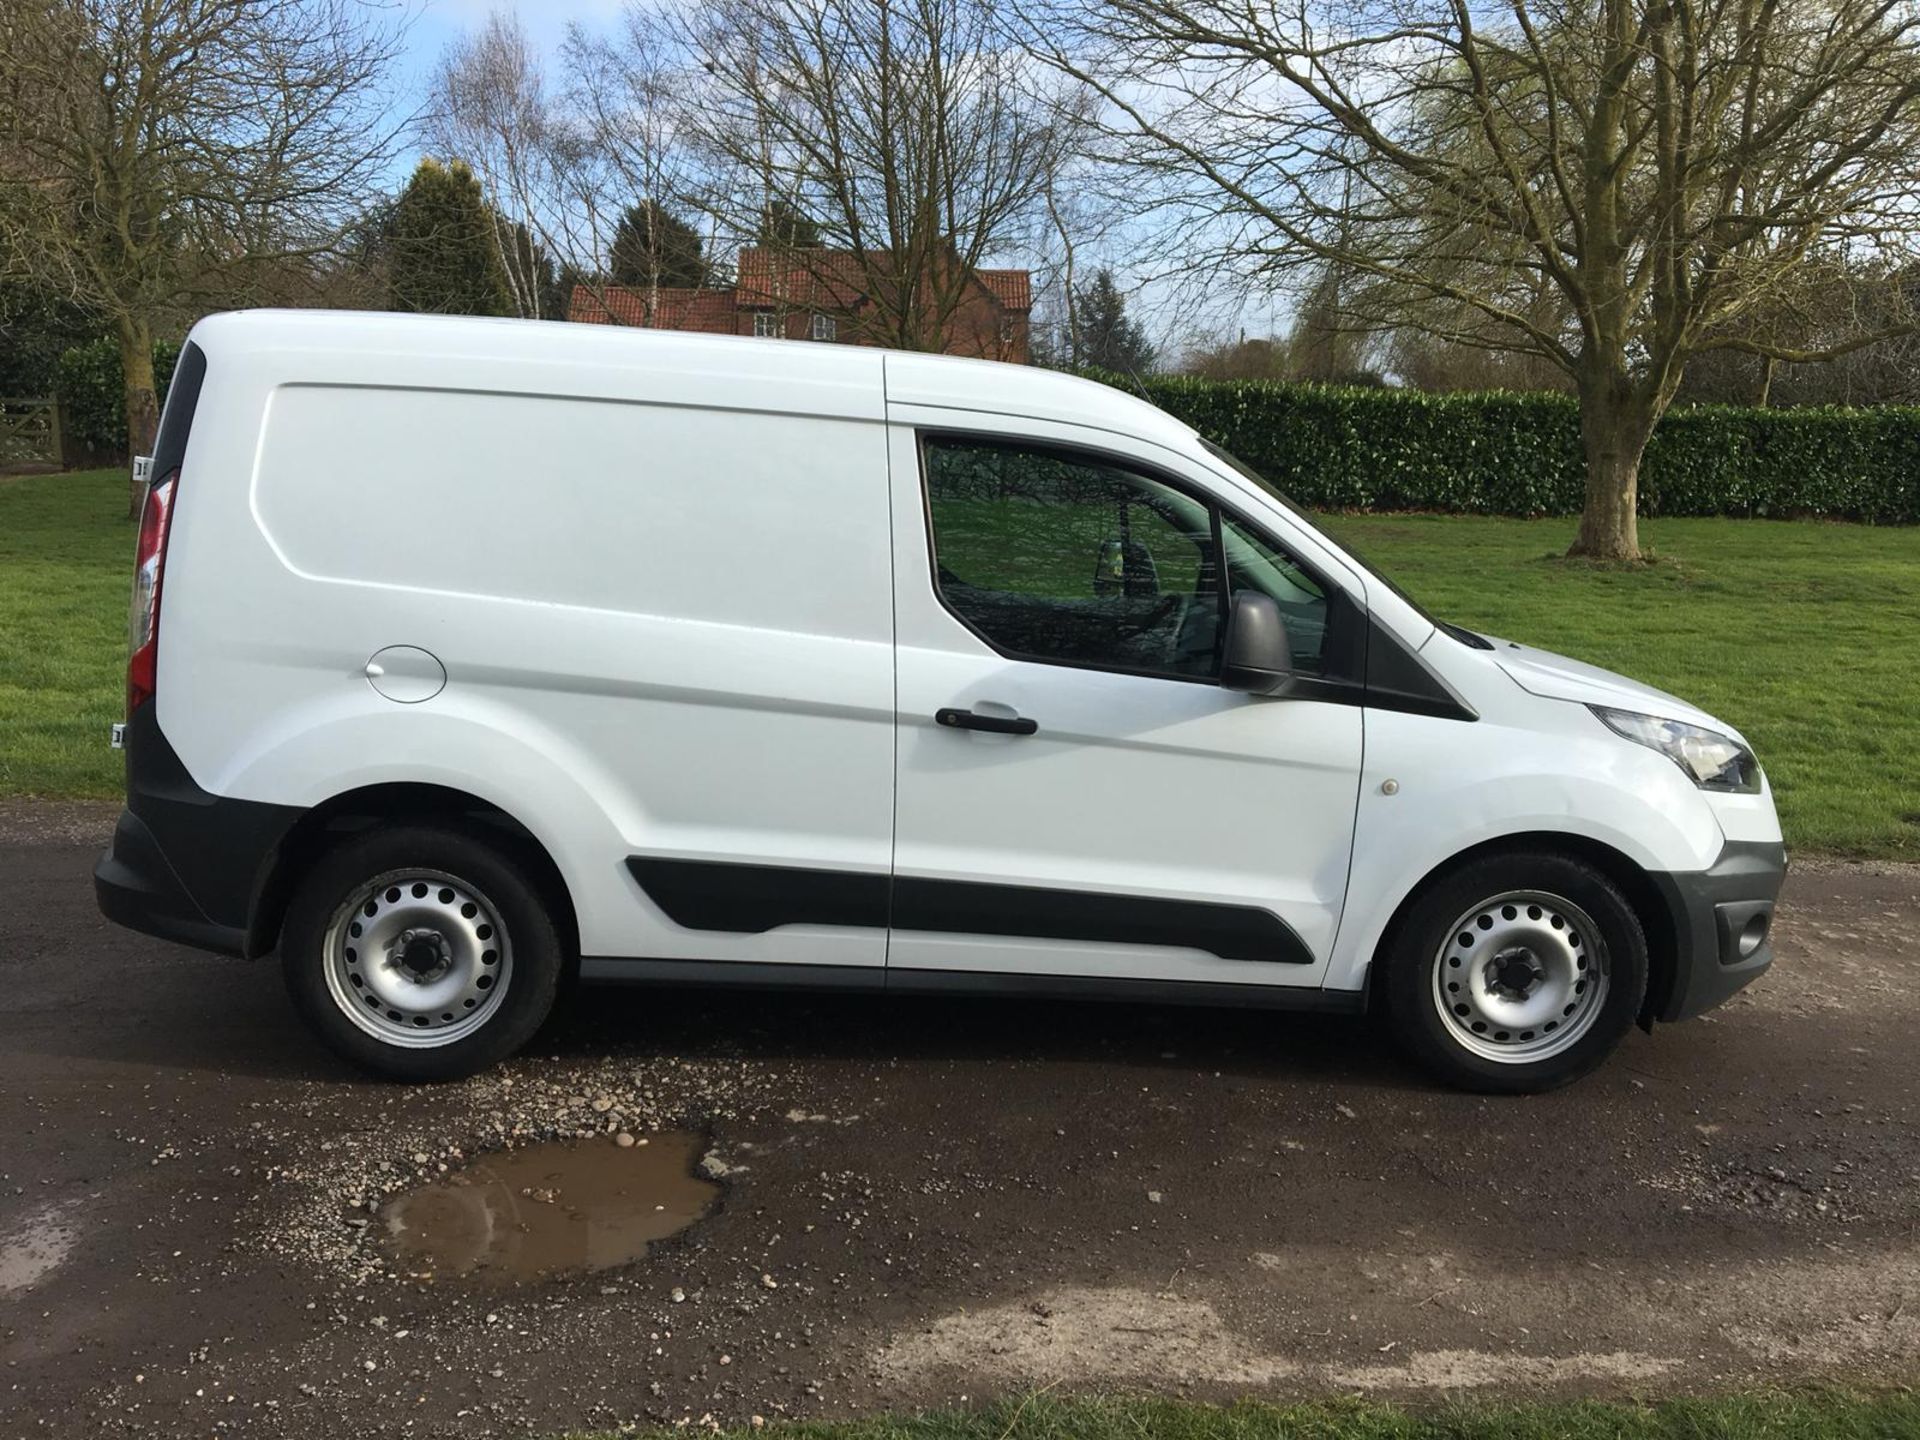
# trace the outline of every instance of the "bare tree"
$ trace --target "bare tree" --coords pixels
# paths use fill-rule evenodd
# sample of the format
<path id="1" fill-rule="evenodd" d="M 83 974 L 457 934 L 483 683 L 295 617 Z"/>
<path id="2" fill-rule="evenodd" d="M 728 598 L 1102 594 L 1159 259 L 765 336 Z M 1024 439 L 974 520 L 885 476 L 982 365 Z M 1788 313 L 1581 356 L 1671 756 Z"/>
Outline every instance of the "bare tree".
<path id="1" fill-rule="evenodd" d="M 494 11 L 477 34 L 462 37 L 447 48 L 434 75 L 427 133 L 435 151 L 465 161 L 479 179 L 491 208 L 498 247 L 517 315 L 538 319 L 546 312 L 551 264 L 543 241 L 565 180 L 556 171 L 555 134 L 541 61 L 516 17 Z"/>
<path id="2" fill-rule="evenodd" d="M 1345 294 L 1341 322 L 1371 335 L 1380 364 L 1410 386 L 1429 391 L 1490 390 L 1571 392 L 1573 379 L 1561 365 L 1535 348 L 1513 346 L 1510 326 L 1490 320 L 1482 310 L 1449 298 L 1409 293 L 1407 287 L 1383 282 L 1363 283 Z M 1527 324 L 1546 333 L 1573 335 L 1578 329 L 1559 290 L 1536 274 L 1517 274 L 1505 289 L 1509 306 L 1524 316 Z"/>
<path id="3" fill-rule="evenodd" d="M 1058 245 L 1058 259 L 1048 279 L 1053 283 L 1040 286 L 1041 296 L 1057 297 L 1057 339 L 1046 346 L 1054 358 L 1049 362 L 1069 366 L 1076 364 L 1080 346 L 1080 330 L 1077 313 L 1076 270 L 1078 244 L 1077 227 L 1072 223 L 1068 206 L 1064 203 L 1057 175 L 1050 170 L 1042 190 L 1052 238 Z"/>
<path id="4" fill-rule="evenodd" d="M 230 303 L 265 271 L 282 274 L 289 260 L 326 253 L 384 167 L 394 131 L 379 84 L 394 50 L 394 31 L 351 0 L 9 0 L 0 25 L 0 270 L 22 274 L 108 319 L 120 344 L 130 449 L 150 451 L 158 419 L 151 351 L 156 325 L 211 303 Z"/>
<path id="5" fill-rule="evenodd" d="M 1289 351 L 1295 379 L 1324 383 L 1348 383 L 1364 371 L 1367 335 L 1348 321 L 1354 297 L 1348 267 L 1329 260 L 1318 269 L 1295 316 L 1289 335 Z"/>
<path id="6" fill-rule="evenodd" d="M 1020 247 L 1030 260 L 1033 291 L 1033 357 L 1041 363 L 1070 367 L 1081 363 L 1082 330 L 1078 298 L 1088 275 L 1113 258 L 1114 249 L 1129 250 L 1122 235 L 1133 214 L 1134 200 L 1110 169 L 1095 162 L 1097 98 L 1078 86 L 1063 90 L 1035 85 L 1034 103 L 1051 111 L 1055 134 L 1048 167 L 1040 189 L 1044 220 Z"/>
<path id="7" fill-rule="evenodd" d="M 747 236 L 776 201 L 793 207 L 816 223 L 823 245 L 793 248 L 785 259 L 830 296 L 856 290 L 864 305 L 853 321 L 878 342 L 909 348 L 941 349 L 978 267 L 1037 222 L 1061 137 L 1052 108 L 1035 97 L 1036 69 L 1022 52 L 1003 43 L 991 0 L 694 0 L 658 13 L 676 46 L 694 59 L 688 114 L 708 172 L 699 200 L 724 231 Z"/>
<path id="8" fill-rule="evenodd" d="M 1728 350 L 1704 355 L 1690 367 L 1677 399 L 1685 401 L 1788 406 L 1815 404 L 1866 405 L 1913 404 L 1920 399 L 1920 335 L 1906 332 L 1825 360 L 1785 363 L 1771 355 Z M 1778 295 L 1744 324 L 1745 334 L 1765 333 L 1782 349 L 1818 355 L 1853 336 L 1886 332 L 1911 314 L 1920 265 L 1891 270 L 1852 263 L 1844 251 L 1813 257 Z"/>
<path id="9" fill-rule="evenodd" d="M 1920 189 L 1920 13 L 1906 0 L 1515 0 L 1494 10 L 1448 0 L 1027 0 L 1035 43 L 1065 72 L 1099 88 L 1129 159 L 1196 235 L 1212 234 L 1219 258 L 1268 276 L 1331 260 L 1370 280 L 1370 296 L 1408 302 L 1408 319 L 1451 340 L 1537 356 L 1567 375 L 1580 400 L 1588 492 L 1573 553 L 1613 560 L 1638 557 L 1636 503 L 1639 460 L 1692 355 L 1718 348 L 1797 362 L 1841 353 L 1913 327 L 1907 317 L 1803 351 L 1753 320 L 1817 246 L 1893 252 L 1907 246 Z"/>
<path id="10" fill-rule="evenodd" d="M 549 218 L 555 240 L 609 317 L 620 313 L 608 300 L 614 250 L 625 219 L 632 230 L 632 216 L 645 221 L 687 207 L 688 196 L 706 188 L 688 133 L 692 91 L 701 81 L 658 11 L 638 2 L 627 7 L 612 34 L 596 35 L 575 24 L 564 49 L 572 119 L 555 151 L 566 176 L 563 198 Z M 640 259 L 647 315 L 658 307 L 660 290 L 674 284 L 665 244 L 627 246 Z M 709 262 L 716 253 L 718 236 L 709 229 L 703 248 Z"/>

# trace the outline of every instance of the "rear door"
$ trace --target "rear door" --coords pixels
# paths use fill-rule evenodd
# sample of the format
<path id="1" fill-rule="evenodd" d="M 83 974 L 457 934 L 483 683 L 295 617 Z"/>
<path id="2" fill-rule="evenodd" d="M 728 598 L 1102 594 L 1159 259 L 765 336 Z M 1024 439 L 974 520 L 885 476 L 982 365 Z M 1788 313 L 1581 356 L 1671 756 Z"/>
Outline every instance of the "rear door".
<path id="1" fill-rule="evenodd" d="M 889 440 L 893 491 L 898 707 L 895 868 L 889 969 L 1317 987 L 1341 916 L 1354 825 L 1365 711 L 1339 699 L 1255 699 L 1217 684 L 1226 604 L 1235 585 L 1258 585 L 1282 604 L 1300 672 L 1320 669 L 1337 625 L 1364 622 L 1357 596 L 1303 567 L 1275 537 L 1214 504 L 1202 473 L 1170 452 L 1147 465 L 1114 453 L 1114 436 L 1033 422 L 1033 434 L 1011 439 L 980 418 L 894 408 Z"/>

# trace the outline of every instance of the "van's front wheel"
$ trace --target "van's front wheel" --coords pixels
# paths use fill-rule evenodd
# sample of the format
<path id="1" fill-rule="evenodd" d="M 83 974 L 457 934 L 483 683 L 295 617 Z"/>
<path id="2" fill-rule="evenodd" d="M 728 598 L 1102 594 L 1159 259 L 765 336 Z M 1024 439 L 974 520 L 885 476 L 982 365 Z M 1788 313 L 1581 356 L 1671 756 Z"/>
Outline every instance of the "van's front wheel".
<path id="1" fill-rule="evenodd" d="M 1644 997 L 1648 968 L 1647 942 L 1633 907 L 1605 875 L 1571 856 L 1514 854 L 1484 857 L 1439 880 L 1417 899 L 1397 930 L 1386 979 L 1389 1015 L 1404 1044 L 1443 1079 L 1466 1088 L 1507 1093 L 1539 1092 L 1568 1083 L 1598 1065 L 1632 1025 Z"/>
<path id="2" fill-rule="evenodd" d="M 402 1080 L 438 1080 L 469 1075 L 513 1053 L 531 1037 L 551 1009 L 562 968 L 562 943 L 539 895 L 495 848 L 461 831 L 420 824 L 372 830 L 326 855 L 307 876 L 289 906 L 281 944 L 284 977 L 296 1008 L 334 1050 L 365 1068 Z"/>

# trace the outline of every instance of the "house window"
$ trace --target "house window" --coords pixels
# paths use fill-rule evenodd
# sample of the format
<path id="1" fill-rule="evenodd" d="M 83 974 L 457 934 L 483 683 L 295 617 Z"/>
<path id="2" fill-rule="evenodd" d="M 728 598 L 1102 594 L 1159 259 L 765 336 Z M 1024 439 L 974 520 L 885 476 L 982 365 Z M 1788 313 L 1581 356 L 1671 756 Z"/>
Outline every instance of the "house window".
<path id="1" fill-rule="evenodd" d="M 815 341 L 832 342 L 837 341 L 837 321 L 835 317 L 816 313 L 811 318 L 811 339 Z"/>
<path id="2" fill-rule="evenodd" d="M 762 338 L 784 338 L 779 316 L 771 312 L 756 312 L 754 316 L 754 336 Z"/>

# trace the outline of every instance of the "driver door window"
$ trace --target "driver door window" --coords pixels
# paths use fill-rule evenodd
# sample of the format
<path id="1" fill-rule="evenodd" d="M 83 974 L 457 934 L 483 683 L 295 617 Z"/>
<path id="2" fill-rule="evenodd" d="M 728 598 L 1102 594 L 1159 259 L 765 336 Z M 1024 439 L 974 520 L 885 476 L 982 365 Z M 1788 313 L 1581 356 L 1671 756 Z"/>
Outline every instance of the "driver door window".
<path id="1" fill-rule="evenodd" d="M 927 497 L 939 594 L 949 610 L 997 651 L 1017 658 L 1181 678 L 1210 679 L 1218 673 L 1225 607 L 1211 507 L 1146 477 L 1097 460 L 1011 446 L 935 439 L 924 445 Z"/>
<path id="2" fill-rule="evenodd" d="M 1330 604 L 1324 586 L 1287 554 L 1270 543 L 1263 536 L 1229 516 L 1222 515 L 1222 534 L 1230 589 L 1245 587 L 1264 592 L 1276 601 L 1285 622 L 1295 671 L 1316 677 L 1325 673 Z"/>

